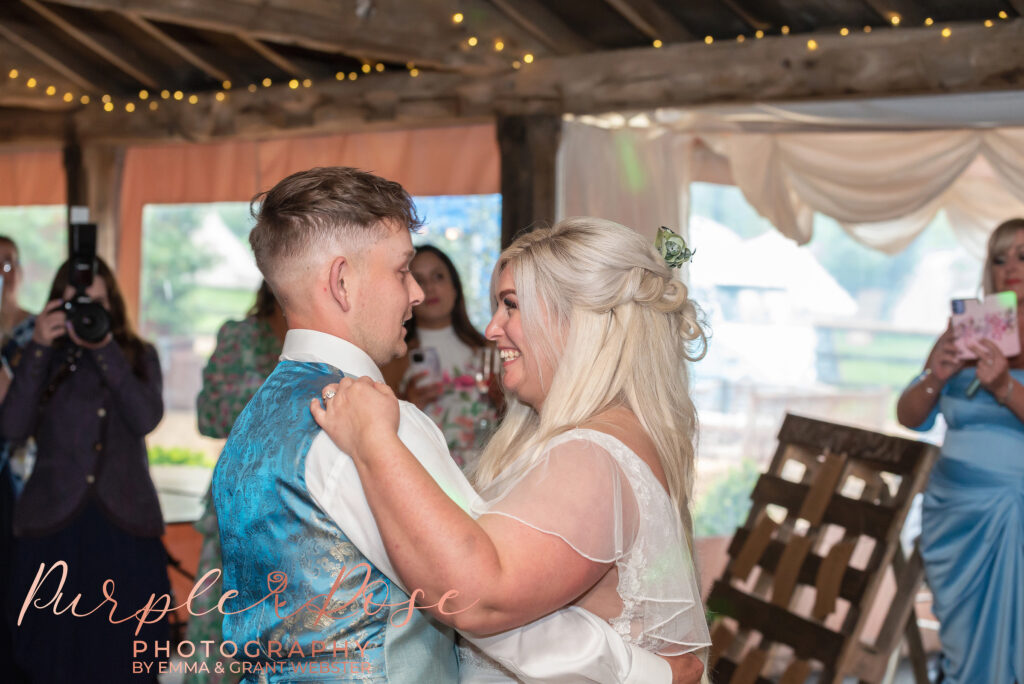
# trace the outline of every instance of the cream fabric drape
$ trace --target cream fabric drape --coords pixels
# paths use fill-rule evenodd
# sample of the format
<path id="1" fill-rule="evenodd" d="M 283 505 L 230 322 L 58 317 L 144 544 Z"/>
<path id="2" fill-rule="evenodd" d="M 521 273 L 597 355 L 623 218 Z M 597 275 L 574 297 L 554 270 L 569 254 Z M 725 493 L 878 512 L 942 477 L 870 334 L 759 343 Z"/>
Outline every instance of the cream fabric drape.
<path id="1" fill-rule="evenodd" d="M 823 131 L 819 121 L 812 132 L 795 131 L 789 121 L 784 132 L 747 131 L 740 126 L 711 125 L 712 117 L 706 115 L 643 118 L 644 127 L 631 127 L 623 117 L 565 121 L 559 169 L 559 216 L 587 214 L 611 218 L 651 236 L 657 225 L 674 223 L 684 229 L 687 221 L 688 185 L 693 180 L 712 180 L 707 156 L 694 153 L 705 145 L 727 163 L 733 183 L 741 189 L 748 202 L 783 234 L 804 245 L 811 239 L 816 211 L 835 218 L 852 237 L 863 244 L 890 254 L 900 251 L 916 238 L 941 209 L 946 211 L 957 237 L 972 254 L 983 257 L 987 235 L 1001 220 L 1024 215 L 1024 128 L 864 131 L 849 130 Z"/>

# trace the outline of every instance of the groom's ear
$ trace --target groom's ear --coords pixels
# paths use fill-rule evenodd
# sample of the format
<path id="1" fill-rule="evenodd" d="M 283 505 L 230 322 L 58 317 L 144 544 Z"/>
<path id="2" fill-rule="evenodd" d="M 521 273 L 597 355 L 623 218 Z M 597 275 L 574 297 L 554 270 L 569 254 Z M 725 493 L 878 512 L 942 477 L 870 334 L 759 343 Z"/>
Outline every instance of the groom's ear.
<path id="1" fill-rule="evenodd" d="M 351 307 L 351 280 L 354 274 L 352 265 L 347 258 L 343 256 L 338 256 L 331 262 L 329 278 L 329 286 L 332 297 L 336 300 L 343 311 L 348 312 Z M 348 285 L 346 283 L 346 278 L 350 279 Z"/>

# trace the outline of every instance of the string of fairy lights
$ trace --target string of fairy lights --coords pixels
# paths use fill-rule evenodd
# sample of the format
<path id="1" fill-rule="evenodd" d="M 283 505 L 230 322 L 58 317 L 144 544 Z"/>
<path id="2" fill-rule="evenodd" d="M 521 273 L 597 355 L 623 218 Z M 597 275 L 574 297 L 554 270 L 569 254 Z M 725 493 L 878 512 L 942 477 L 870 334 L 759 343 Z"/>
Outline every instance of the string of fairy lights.
<path id="1" fill-rule="evenodd" d="M 163 104 L 185 103 L 196 106 L 203 101 L 225 102 L 229 97 L 234 85 L 229 79 L 222 81 L 220 89 L 198 93 L 187 93 L 181 90 L 162 89 L 158 92 L 141 88 L 134 97 L 122 97 L 115 99 L 111 94 L 102 94 L 97 103 L 88 93 L 62 92 L 54 85 L 43 86 L 39 79 L 12 65 L 7 72 L 8 81 L 22 82 L 26 89 L 34 91 L 38 88 L 47 96 L 58 98 L 69 105 L 77 101 L 80 106 L 101 105 L 104 111 L 113 112 L 116 108 L 128 113 L 148 110 L 157 112 Z M 384 63 L 367 61 L 358 70 L 338 71 L 334 74 L 335 81 L 348 82 L 389 71 Z M 534 54 L 527 52 L 511 58 L 509 65 L 514 71 L 536 62 Z M 943 39 L 952 37 L 953 29 L 929 17 L 923 21 L 923 27 L 934 27 Z M 255 93 L 281 83 L 268 76 L 245 87 L 248 92 Z M 291 78 L 284 82 L 290 90 L 308 89 L 314 85 L 312 78 Z M 762 39 L 775 33 L 759 29 L 750 34 L 739 34 L 734 38 L 737 43 Z M 479 35 L 468 35 L 464 42 L 465 48 L 471 50 L 483 47 Z M 998 22 L 1011 19 L 1006 11 L 1000 11 L 995 19 L 987 19 L 980 23 L 990 29 Z M 506 40 L 495 36 L 490 44 L 495 53 L 506 53 Z M 892 13 L 887 17 L 892 28 L 909 26 L 898 13 Z M 414 62 L 407 62 L 404 68 L 410 78 L 417 78 L 421 72 Z M 463 12 L 455 12 L 450 19 L 454 25 L 466 26 L 466 18 Z M 817 39 L 809 38 L 806 43 L 807 51 L 816 51 L 820 46 Z M 842 26 L 838 31 L 839 37 L 847 37 L 857 29 Z M 791 33 L 789 25 L 782 25 L 776 34 L 785 36 Z M 707 45 L 713 45 L 719 39 L 707 34 L 702 41 Z M 662 39 L 653 39 L 652 45 L 656 50 L 666 45 Z M 860 30 L 868 35 L 875 27 L 865 25 Z"/>

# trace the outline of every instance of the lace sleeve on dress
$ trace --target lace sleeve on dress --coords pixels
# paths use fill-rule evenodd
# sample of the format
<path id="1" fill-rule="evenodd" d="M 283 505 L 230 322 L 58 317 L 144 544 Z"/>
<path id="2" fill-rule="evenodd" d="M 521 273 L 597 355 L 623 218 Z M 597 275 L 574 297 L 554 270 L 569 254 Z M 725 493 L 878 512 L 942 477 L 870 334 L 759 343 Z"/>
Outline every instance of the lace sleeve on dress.
<path id="1" fill-rule="evenodd" d="M 482 492 L 483 503 L 474 515 L 491 514 L 502 515 L 516 520 L 536 530 L 559 537 L 583 557 L 596 562 L 609 563 L 616 561 L 630 548 L 636 535 L 638 516 L 637 505 L 629 483 L 613 456 L 598 444 L 585 439 L 556 440 L 546 447 L 539 459 L 524 472 L 509 481 L 501 481 Z"/>

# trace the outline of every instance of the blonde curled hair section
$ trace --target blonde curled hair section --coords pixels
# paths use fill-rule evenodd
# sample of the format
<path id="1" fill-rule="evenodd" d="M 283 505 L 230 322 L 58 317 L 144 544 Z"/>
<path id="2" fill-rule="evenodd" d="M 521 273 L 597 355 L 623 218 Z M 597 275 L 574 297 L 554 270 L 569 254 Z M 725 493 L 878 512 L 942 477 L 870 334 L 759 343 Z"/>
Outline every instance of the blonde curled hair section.
<path id="1" fill-rule="evenodd" d="M 599 218 L 577 217 L 521 235 L 500 255 L 492 280 L 492 291 L 502 270 L 511 268 L 524 332 L 536 355 L 546 356 L 554 375 L 540 380 L 547 394 L 540 412 L 511 398 L 506 417 L 484 450 L 474 476 L 480 490 L 501 477 L 514 464 L 525 467 L 540 455 L 540 447 L 556 435 L 581 425 L 594 416 L 614 406 L 626 406 L 636 415 L 655 445 L 673 498 L 690 539 L 693 531 L 688 505 L 691 498 L 698 428 L 696 411 L 689 393 L 688 362 L 703 358 L 707 342 L 696 305 L 689 299 L 687 289 L 644 236 L 620 224 Z"/>

